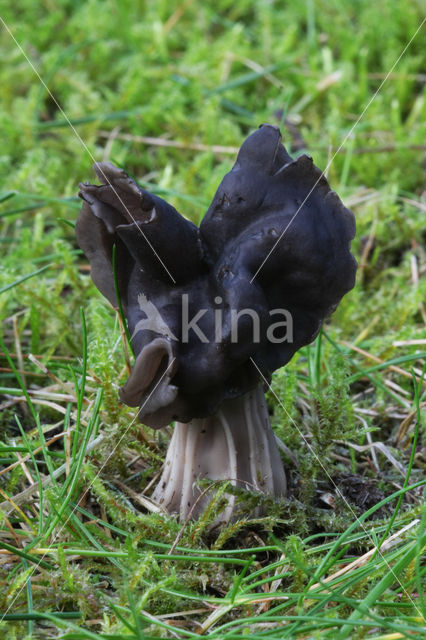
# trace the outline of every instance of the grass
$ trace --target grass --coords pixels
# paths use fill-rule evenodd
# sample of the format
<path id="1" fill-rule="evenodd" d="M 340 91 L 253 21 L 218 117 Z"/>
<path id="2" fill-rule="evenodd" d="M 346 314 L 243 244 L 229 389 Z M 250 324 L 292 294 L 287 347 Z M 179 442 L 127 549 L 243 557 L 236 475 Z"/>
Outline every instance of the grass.
<path id="1" fill-rule="evenodd" d="M 422 22 L 421 3 L 396 0 L 286 3 L 244 0 L 131 2 L 23 2 L 1 6 L 3 26 L 1 34 L 0 269 L 0 634 L 5 638 L 124 639 L 209 637 L 213 639 L 260 638 L 389 639 L 419 637 L 425 632 L 425 568 L 421 561 L 425 543 L 424 475 L 426 324 L 426 235 L 423 175 L 425 128 L 423 27 L 398 59 Z M 86 260 L 76 244 L 73 228 L 80 206 L 76 193 L 79 181 L 92 179 L 91 160 L 110 158 L 198 223 L 246 134 L 265 121 L 282 125 L 286 147 L 293 153 L 310 152 L 319 167 L 328 167 L 329 181 L 357 217 L 357 234 L 352 248 L 359 264 L 358 282 L 313 344 L 301 350 L 287 367 L 275 373 L 268 398 L 274 429 L 293 455 L 283 451 L 290 487 L 290 498 L 270 506 L 266 518 L 235 523 L 213 538 L 207 533 L 210 514 L 184 526 L 156 511 L 149 499 L 150 483 L 162 468 L 169 432 L 156 433 L 134 422 L 135 413 L 118 403 L 117 388 L 128 376 L 120 319 L 91 284 Z M 40 81 L 16 43 L 20 44 L 51 92 Z"/>

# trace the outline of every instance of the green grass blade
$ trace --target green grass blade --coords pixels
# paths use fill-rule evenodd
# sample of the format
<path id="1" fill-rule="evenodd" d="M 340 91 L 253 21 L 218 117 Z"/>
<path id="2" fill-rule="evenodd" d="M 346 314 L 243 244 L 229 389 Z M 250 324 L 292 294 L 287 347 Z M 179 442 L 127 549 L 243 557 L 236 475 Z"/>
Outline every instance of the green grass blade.
<path id="1" fill-rule="evenodd" d="M 8 291 L 22 283 L 28 280 L 55 266 L 52 262 L 51 264 L 45 265 L 45 266 L 22 277 L 10 284 L 6 285 L 0 289 L 0 295 Z"/>

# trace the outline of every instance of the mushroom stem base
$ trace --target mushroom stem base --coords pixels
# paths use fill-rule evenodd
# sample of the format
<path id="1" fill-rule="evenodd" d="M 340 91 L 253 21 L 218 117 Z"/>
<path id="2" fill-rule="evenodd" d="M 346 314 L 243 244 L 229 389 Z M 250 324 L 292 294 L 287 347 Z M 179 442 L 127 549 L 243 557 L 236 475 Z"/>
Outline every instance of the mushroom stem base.
<path id="1" fill-rule="evenodd" d="M 235 487 L 278 497 L 286 495 L 286 477 L 270 422 L 263 391 L 260 386 L 238 398 L 224 402 L 220 411 L 211 417 L 193 420 L 188 423 L 176 423 L 160 481 L 151 497 L 170 513 L 178 513 L 181 520 L 191 517 L 197 518 L 214 496 L 214 488 L 205 493 L 198 485 L 197 480 L 207 478 L 213 481 L 228 481 Z M 244 505 L 237 504 L 237 497 L 226 493 L 227 506 L 220 516 L 220 523 L 227 523 L 239 516 L 238 510 L 244 511 Z M 260 509 L 256 508 L 255 516 L 260 514 Z"/>

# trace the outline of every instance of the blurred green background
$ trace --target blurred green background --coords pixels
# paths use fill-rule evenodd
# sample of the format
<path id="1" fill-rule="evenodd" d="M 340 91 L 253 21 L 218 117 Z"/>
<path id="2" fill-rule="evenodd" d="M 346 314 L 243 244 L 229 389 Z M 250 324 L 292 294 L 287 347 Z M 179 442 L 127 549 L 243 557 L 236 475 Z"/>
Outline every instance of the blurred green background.
<path id="1" fill-rule="evenodd" d="M 424 84 L 424 30 L 418 34 L 393 68 L 422 21 L 421 2 L 283 2 L 265 1 L 171 2 L 89 1 L 0 3 L 4 24 L 0 35 L 2 100 L 0 106 L 1 141 L 0 184 L 4 201 L 0 214 L 3 258 L 0 268 L 0 288 L 16 280 L 59 253 L 61 268 L 56 264 L 35 280 L 49 297 L 49 309 L 37 300 L 40 326 L 51 326 L 57 338 L 58 321 L 48 315 L 61 285 L 75 285 L 67 300 L 77 293 L 76 306 L 83 301 L 70 251 L 78 248 L 67 220 L 74 224 L 79 206 L 75 199 L 79 181 L 93 179 L 91 162 L 108 157 L 125 168 L 143 184 L 164 195 L 183 213 L 195 221 L 202 217 L 224 173 L 232 166 L 237 148 L 249 132 L 265 121 L 281 125 L 285 144 L 292 153 L 309 152 L 322 169 L 333 156 L 328 175 L 331 184 L 357 215 L 358 229 L 355 252 L 362 261 L 363 237 L 374 231 L 374 261 L 385 267 L 398 265 L 404 253 L 424 241 L 424 208 L 412 204 L 423 191 L 425 123 Z M 30 307 L 35 281 L 0 299 L 0 310 L 7 315 L 17 310 L 16 295 Z M 181 148 L 146 143 L 138 137 L 153 137 L 176 142 Z M 67 313 L 65 343 L 79 341 Z M 208 151 L 211 145 L 230 147 L 225 154 Z M 380 321 L 383 333 L 390 330 L 389 323 Z M 207 150 L 193 150 L 191 145 L 204 145 Z"/>

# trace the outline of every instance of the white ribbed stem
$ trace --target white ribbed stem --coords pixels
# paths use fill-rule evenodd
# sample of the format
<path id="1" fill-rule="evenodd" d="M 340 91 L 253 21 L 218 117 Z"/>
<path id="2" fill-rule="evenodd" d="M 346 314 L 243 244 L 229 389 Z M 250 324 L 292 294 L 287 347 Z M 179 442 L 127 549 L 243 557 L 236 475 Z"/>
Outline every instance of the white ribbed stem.
<path id="1" fill-rule="evenodd" d="M 263 392 L 260 386 L 238 398 L 224 402 L 219 412 L 210 418 L 195 419 L 188 423 L 176 423 L 167 454 L 164 468 L 160 481 L 151 497 L 170 513 L 177 513 L 183 521 L 186 517 L 202 492 L 197 485 L 197 479 L 208 478 L 212 480 L 228 480 L 235 486 L 270 495 L 281 496 L 286 495 L 286 478 L 274 435 L 270 426 L 269 417 Z M 228 504 L 220 518 L 221 522 L 228 522 L 235 518 L 236 497 L 228 494 Z M 212 497 L 212 492 L 208 492 L 197 503 L 191 515 L 195 518 L 199 516 Z"/>

